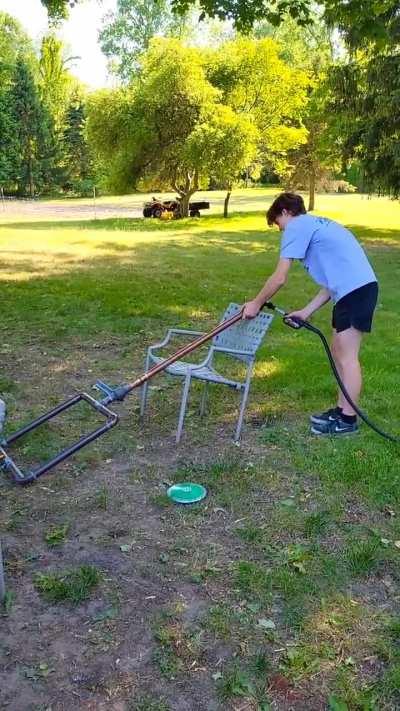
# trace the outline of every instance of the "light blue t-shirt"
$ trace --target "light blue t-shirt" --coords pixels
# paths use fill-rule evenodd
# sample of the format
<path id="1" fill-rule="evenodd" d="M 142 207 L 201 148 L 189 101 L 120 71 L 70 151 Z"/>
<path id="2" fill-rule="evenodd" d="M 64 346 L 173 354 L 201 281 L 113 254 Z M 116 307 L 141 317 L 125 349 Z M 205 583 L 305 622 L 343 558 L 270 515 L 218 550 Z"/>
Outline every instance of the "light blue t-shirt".
<path id="1" fill-rule="evenodd" d="M 300 260 L 307 271 L 317 284 L 328 289 L 334 303 L 352 291 L 368 283 L 378 281 L 363 249 L 353 234 L 343 226 L 327 218 L 303 214 L 292 218 L 283 232 L 280 256 L 284 258 Z"/>

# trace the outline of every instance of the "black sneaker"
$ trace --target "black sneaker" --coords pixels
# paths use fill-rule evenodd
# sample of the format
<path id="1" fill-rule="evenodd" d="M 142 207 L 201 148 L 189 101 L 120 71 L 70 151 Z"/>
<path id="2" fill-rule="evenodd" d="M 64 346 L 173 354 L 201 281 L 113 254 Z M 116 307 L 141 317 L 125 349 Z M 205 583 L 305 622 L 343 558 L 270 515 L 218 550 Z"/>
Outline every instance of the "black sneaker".
<path id="1" fill-rule="evenodd" d="M 359 432 L 359 428 L 357 422 L 352 423 L 348 423 L 343 420 L 339 417 L 331 421 L 326 422 L 323 424 L 314 424 L 311 428 L 311 433 L 318 435 L 324 435 L 335 436 L 356 434 Z"/>
<path id="2" fill-rule="evenodd" d="M 330 422 L 336 421 L 340 416 L 340 411 L 337 407 L 333 408 L 327 410 L 327 411 L 320 414 L 310 415 L 310 422 L 313 424 L 322 424 L 324 425 Z"/>

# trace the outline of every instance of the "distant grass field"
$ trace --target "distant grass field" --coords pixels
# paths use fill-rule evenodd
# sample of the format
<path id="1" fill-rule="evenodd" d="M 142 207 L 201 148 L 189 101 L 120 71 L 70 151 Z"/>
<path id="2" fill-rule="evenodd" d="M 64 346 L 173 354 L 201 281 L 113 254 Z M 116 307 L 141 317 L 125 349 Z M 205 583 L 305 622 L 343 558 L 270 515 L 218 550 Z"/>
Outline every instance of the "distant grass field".
<path id="1" fill-rule="evenodd" d="M 162 568 L 166 559 L 175 588 L 187 580 L 210 593 L 209 608 L 189 632 L 176 608 L 149 624 L 157 647 L 153 663 L 165 682 L 154 698 L 145 687 L 138 703 L 125 709 L 179 709 L 173 701 L 193 662 L 206 669 L 218 639 L 231 648 L 231 657 L 210 670 L 203 709 L 330 709 L 334 711 L 400 708 L 400 654 L 399 639 L 400 487 L 399 447 L 378 437 L 364 425 L 356 439 L 318 440 L 309 435 L 308 414 L 334 404 L 335 386 L 319 341 L 307 332 L 294 333 L 276 318 L 258 356 L 247 419 L 262 424 L 255 432 L 248 424 L 241 447 L 226 458 L 225 445 L 237 417 L 232 393 L 211 395 L 212 410 L 205 424 L 191 411 L 181 453 L 187 464 L 167 473 L 149 454 L 149 487 L 142 495 L 171 536 L 166 558 L 153 564 Z M 216 203 L 210 216 L 170 223 L 128 218 L 56 221 L 24 218 L 0 221 L 0 277 L 3 295 L 0 386 L 14 423 L 42 410 L 76 387 L 88 387 L 98 376 L 119 383 L 141 373 L 146 348 L 172 326 L 210 329 L 230 301 L 241 303 L 253 296 L 273 269 L 278 256 L 279 232 L 266 226 L 264 213 L 277 190 L 237 190 L 230 219 L 219 217 L 222 194 L 201 194 Z M 366 249 L 381 282 L 374 331 L 363 343 L 364 390 L 361 405 L 382 428 L 400 435 L 400 305 L 400 203 L 357 195 L 320 195 L 316 212 L 337 219 L 354 231 Z M 135 463 L 135 448 L 149 447 L 153 425 L 159 437 L 172 437 L 180 394 L 169 388 L 151 395 L 152 416 L 142 442 L 133 405 L 128 424 L 110 433 L 107 442 L 79 462 L 86 480 L 100 476 L 103 458 Z M 203 480 L 214 496 L 211 507 L 182 510 L 169 508 L 164 496 L 154 493 L 164 477 L 175 481 L 184 475 Z M 4 482 L 3 524 L 11 546 L 23 546 L 25 506 L 34 504 L 39 488 L 16 494 Z M 299 266 L 294 266 L 287 285 L 273 300 L 287 309 L 301 308 L 317 289 Z M 67 518 L 57 505 L 43 521 L 66 534 L 70 521 L 79 526 L 79 511 L 72 503 Z M 206 463 L 189 464 L 194 458 L 219 426 L 225 434 L 214 443 Z M 95 506 L 106 519 L 114 500 L 112 488 L 98 490 Z M 211 520 L 214 505 L 227 519 L 225 530 L 214 541 Z M 330 307 L 325 307 L 313 321 L 328 334 L 330 330 Z M 202 539 L 207 555 L 189 558 L 188 547 Z M 106 200 L 117 205 L 144 201 L 141 195 Z M 34 456 L 47 454 L 46 434 L 38 443 Z M 270 497 L 272 508 L 263 513 L 264 501 Z M 10 585 L 19 588 L 10 568 Z M 62 565 L 67 570 L 73 561 L 66 557 Z"/>

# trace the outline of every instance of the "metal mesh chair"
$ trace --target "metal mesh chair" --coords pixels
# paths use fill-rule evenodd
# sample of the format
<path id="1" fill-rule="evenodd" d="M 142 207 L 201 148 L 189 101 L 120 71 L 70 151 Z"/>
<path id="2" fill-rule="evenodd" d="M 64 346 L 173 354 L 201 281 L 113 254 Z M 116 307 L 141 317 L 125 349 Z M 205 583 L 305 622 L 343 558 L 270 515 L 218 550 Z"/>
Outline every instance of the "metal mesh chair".
<path id="1" fill-rule="evenodd" d="M 205 382 L 200 408 L 200 414 L 204 415 L 206 407 L 208 384 L 213 383 L 227 386 L 242 392 L 239 415 L 234 438 L 235 442 L 240 439 L 243 421 L 257 349 L 260 345 L 273 319 L 273 315 L 261 313 L 253 319 L 240 321 L 216 336 L 213 340 L 205 359 L 199 363 L 195 364 L 182 361 L 177 361 L 167 368 L 164 372 L 184 379 L 184 383 L 177 430 L 176 437 L 176 443 L 180 441 L 183 428 L 190 387 L 192 379 L 200 380 Z M 246 375 L 243 381 L 228 378 L 217 372 L 213 366 L 214 357 L 216 353 L 221 353 L 247 364 Z M 203 332 L 181 329 L 169 329 L 164 340 L 149 347 L 145 365 L 146 371 L 154 364 L 164 361 L 156 352 L 167 345 L 173 336 L 189 335 L 196 336 L 202 335 Z M 140 411 L 140 417 L 144 417 L 147 402 L 148 390 L 148 382 L 142 386 Z M 241 310 L 241 306 L 231 303 L 225 312 L 222 321 L 226 320 Z"/>

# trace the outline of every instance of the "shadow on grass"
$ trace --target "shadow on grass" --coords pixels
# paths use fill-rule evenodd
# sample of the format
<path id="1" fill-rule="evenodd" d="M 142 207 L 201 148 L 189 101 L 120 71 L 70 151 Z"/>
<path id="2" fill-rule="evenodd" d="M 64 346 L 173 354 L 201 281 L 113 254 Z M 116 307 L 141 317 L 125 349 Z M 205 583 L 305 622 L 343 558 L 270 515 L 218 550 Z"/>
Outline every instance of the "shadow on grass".
<path id="1" fill-rule="evenodd" d="M 107 217 L 87 220 L 77 219 L 30 221 L 17 221 L 0 224 L 0 229 L 41 230 L 47 231 L 57 229 L 110 230 L 142 232 L 158 232 L 183 231 L 195 228 L 199 230 L 206 224 L 218 222 L 223 226 L 233 222 L 265 217 L 265 211 L 232 212 L 226 220 L 219 215 L 205 215 L 200 218 L 187 218 L 180 220 L 163 221 L 156 219 L 148 219 L 136 217 Z"/>

